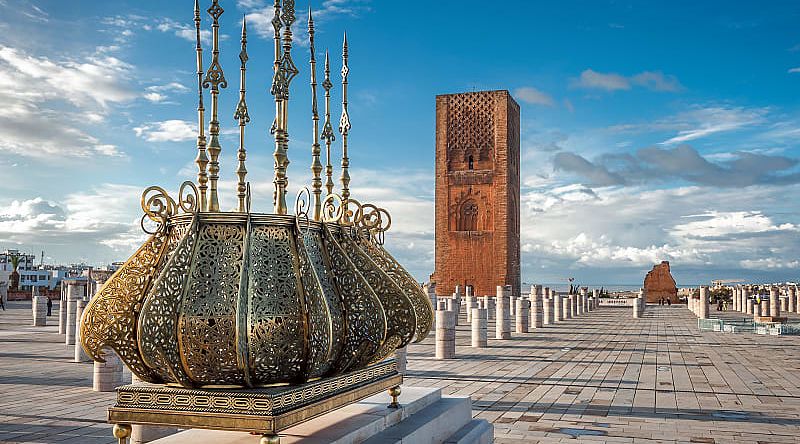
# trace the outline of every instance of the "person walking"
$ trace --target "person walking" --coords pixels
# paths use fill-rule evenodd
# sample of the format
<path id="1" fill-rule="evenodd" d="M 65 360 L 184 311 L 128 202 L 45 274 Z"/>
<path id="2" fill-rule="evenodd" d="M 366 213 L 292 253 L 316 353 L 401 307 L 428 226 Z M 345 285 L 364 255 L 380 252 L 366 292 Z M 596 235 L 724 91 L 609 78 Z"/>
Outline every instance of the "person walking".
<path id="1" fill-rule="evenodd" d="M 51 316 L 52 312 L 52 305 L 53 305 L 52 301 L 48 295 L 47 300 L 47 316 Z"/>

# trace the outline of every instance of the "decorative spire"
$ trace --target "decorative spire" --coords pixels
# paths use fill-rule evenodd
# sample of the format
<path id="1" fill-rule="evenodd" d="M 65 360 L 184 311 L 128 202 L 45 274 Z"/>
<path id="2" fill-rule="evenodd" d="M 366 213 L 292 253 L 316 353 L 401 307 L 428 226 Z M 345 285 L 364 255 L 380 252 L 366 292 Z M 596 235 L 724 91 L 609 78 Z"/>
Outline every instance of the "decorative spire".
<path id="1" fill-rule="evenodd" d="M 273 21 L 276 38 L 276 57 L 280 51 L 277 38 L 279 32 L 276 23 L 283 22 L 283 51 L 277 64 L 270 93 L 276 98 L 276 117 L 274 127 L 274 131 L 276 147 L 274 154 L 275 183 L 274 206 L 276 214 L 287 214 L 286 195 L 288 183 L 286 172 L 289 162 L 287 153 L 289 140 L 288 129 L 288 108 L 290 84 L 293 79 L 299 72 L 291 58 L 292 36 L 291 27 L 295 20 L 294 0 L 284 0 L 282 9 L 278 0 L 275 3 L 275 17 Z"/>
<path id="2" fill-rule="evenodd" d="M 219 89 L 228 87 L 219 60 L 219 18 L 224 11 L 219 5 L 219 0 L 213 0 L 212 4 L 207 11 L 212 18 L 212 61 L 202 85 L 205 89 L 210 87 L 212 101 L 211 110 L 212 114 L 209 128 L 210 140 L 208 146 L 208 152 L 210 156 L 209 171 L 209 180 L 210 184 L 208 210 L 212 212 L 219 212 L 219 204 L 217 184 L 219 171 L 219 157 L 221 150 L 219 142 L 218 99 Z"/>
<path id="3" fill-rule="evenodd" d="M 327 195 L 333 194 L 334 182 L 332 178 L 333 170 L 331 159 L 331 144 L 335 139 L 334 131 L 331 124 L 330 113 L 330 91 L 333 85 L 330 79 L 329 55 L 326 49 L 324 71 L 325 77 L 322 85 L 325 91 L 325 120 L 321 137 L 325 141 L 326 147 L 326 179 L 325 186 L 327 191 Z"/>
<path id="4" fill-rule="evenodd" d="M 241 39 L 241 50 L 239 57 L 241 62 L 240 75 L 240 95 L 234 116 L 234 119 L 239 122 L 239 148 L 237 153 L 238 161 L 238 165 L 236 171 L 238 178 L 237 190 L 238 204 L 238 211 L 243 212 L 247 211 L 246 205 L 247 191 L 247 185 L 245 180 L 247 172 L 245 165 L 246 157 L 246 152 L 244 144 L 245 125 L 250 122 L 250 118 L 245 98 L 246 92 L 246 64 L 248 60 L 247 45 L 246 17 L 243 17 Z"/>
<path id="5" fill-rule="evenodd" d="M 200 28 L 201 20 L 199 0 L 195 0 L 194 13 L 194 19 L 196 31 L 196 61 L 198 81 L 197 88 L 198 86 L 198 130 L 197 145 L 198 153 L 195 162 L 198 166 L 198 178 L 197 178 L 200 197 L 199 207 L 201 211 L 207 211 L 207 189 L 208 175 L 206 169 L 209 161 L 206 151 L 205 123 L 204 112 L 202 79 L 204 71 L 203 70 L 201 38 Z"/>
<path id="6" fill-rule="evenodd" d="M 346 32 L 345 32 L 343 41 L 342 60 L 342 68 L 341 72 L 342 78 L 342 113 L 339 126 L 339 131 L 342 136 L 342 142 L 343 148 L 341 165 L 342 171 L 340 179 L 342 186 L 342 191 L 341 196 L 343 200 L 343 205 L 346 216 L 347 212 L 347 202 L 350 195 L 349 186 L 350 182 L 348 150 L 348 135 L 351 128 L 347 105 L 347 95 L 349 68 L 348 63 L 348 46 Z"/>
<path id="7" fill-rule="evenodd" d="M 320 161 L 319 124 L 318 106 L 317 99 L 316 66 L 314 35 L 314 25 L 311 8 L 309 5 L 308 18 L 308 27 L 310 46 L 310 80 L 312 99 L 312 119 L 313 127 L 312 150 L 312 166 L 311 164 L 312 176 L 313 212 L 313 219 L 318 222 L 321 218 L 322 207 L 321 202 L 322 182 L 321 177 L 322 165 Z"/>

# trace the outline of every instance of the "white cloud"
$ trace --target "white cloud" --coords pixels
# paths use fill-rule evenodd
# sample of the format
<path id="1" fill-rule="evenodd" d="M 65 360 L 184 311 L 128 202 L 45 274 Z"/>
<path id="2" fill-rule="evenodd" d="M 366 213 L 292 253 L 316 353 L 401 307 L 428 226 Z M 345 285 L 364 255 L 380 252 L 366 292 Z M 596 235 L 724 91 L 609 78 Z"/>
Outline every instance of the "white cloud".
<path id="1" fill-rule="evenodd" d="M 133 129 L 136 135 L 150 142 L 177 142 L 191 140 L 197 137 L 197 130 L 195 124 L 192 122 L 181 120 L 174 119 L 164 121 L 147 123 Z"/>
<path id="2" fill-rule="evenodd" d="M 513 94 L 515 98 L 525 103 L 549 106 L 553 106 L 554 102 L 551 96 L 534 87 L 523 87 L 515 89 Z"/>
<path id="3" fill-rule="evenodd" d="M 788 269 L 796 269 L 800 268 L 800 260 L 783 260 L 779 258 L 771 257 L 770 258 L 748 259 L 740 261 L 741 267 L 746 269 L 763 270 Z"/>
<path id="4" fill-rule="evenodd" d="M 682 143 L 722 132 L 728 132 L 763 123 L 769 110 L 765 108 L 753 108 L 717 106 L 697 107 L 689 111 L 679 114 L 673 118 L 673 124 L 690 126 L 689 128 L 680 130 L 677 135 L 663 142 L 663 145 Z"/>
<path id="5" fill-rule="evenodd" d="M 677 92 L 684 89 L 676 77 L 671 75 L 666 75 L 659 71 L 647 71 L 627 77 L 616 73 L 603 73 L 595 71 L 591 69 L 586 69 L 581 73 L 580 77 L 572 82 L 572 86 L 587 89 L 597 89 L 609 91 L 625 90 L 629 90 L 634 86 L 639 86 L 653 91 L 670 92 Z"/>
<path id="6" fill-rule="evenodd" d="M 673 236 L 688 238 L 714 238 L 729 237 L 736 235 L 773 232 L 780 231 L 797 231 L 797 227 L 789 222 L 777 225 L 767 216 L 758 211 L 743 211 L 729 212 L 709 211 L 703 214 L 683 216 L 687 218 L 700 219 L 676 225 L 670 230 Z"/>

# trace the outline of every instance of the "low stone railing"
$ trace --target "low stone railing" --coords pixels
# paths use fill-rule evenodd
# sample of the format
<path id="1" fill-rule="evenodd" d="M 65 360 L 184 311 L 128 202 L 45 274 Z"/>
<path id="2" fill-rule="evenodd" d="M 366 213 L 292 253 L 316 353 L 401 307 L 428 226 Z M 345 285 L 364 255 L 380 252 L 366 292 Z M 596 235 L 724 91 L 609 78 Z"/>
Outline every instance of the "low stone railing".
<path id="1" fill-rule="evenodd" d="M 599 298 L 599 307 L 633 307 L 636 298 Z"/>

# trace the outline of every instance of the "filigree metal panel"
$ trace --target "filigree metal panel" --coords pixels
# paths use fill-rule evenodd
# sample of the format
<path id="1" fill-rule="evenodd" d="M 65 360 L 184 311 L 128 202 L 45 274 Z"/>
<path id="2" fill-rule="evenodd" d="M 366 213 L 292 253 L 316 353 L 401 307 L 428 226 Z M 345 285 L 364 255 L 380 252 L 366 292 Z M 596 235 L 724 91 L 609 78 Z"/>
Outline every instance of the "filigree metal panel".
<path id="1" fill-rule="evenodd" d="M 343 301 L 347 332 L 342 356 L 336 367 L 336 371 L 344 371 L 350 368 L 357 368 L 367 364 L 383 344 L 386 337 L 386 316 L 378 298 L 342 248 L 335 239 L 329 228 L 324 225 L 324 240 L 331 262 L 334 279 L 340 291 L 340 295 Z"/>
<path id="2" fill-rule="evenodd" d="M 155 275 L 166 245 L 166 237 L 163 232 L 159 231 L 148 239 L 137 251 L 109 280 L 89 303 L 84 311 L 81 327 L 81 340 L 83 348 L 93 360 L 104 362 L 102 348 L 108 346 L 114 350 L 133 373 L 143 380 L 157 383 L 158 377 L 142 359 L 137 342 L 138 337 L 136 329 L 137 317 L 141 309 L 141 305 L 151 281 Z"/>
<path id="3" fill-rule="evenodd" d="M 319 230 L 309 230 L 303 234 L 303 240 L 313 272 L 319 284 L 319 288 L 327 308 L 330 326 L 331 342 L 325 368 L 330 369 L 335 361 L 339 359 L 344 344 L 345 330 L 345 321 L 343 311 L 342 300 L 339 296 L 339 292 L 335 286 L 329 258 L 324 254 L 322 237 Z"/>
<path id="4" fill-rule="evenodd" d="M 197 238 L 197 217 L 194 216 L 190 225 L 185 224 L 174 229 L 172 237 L 181 236 L 180 240 L 165 262 L 165 266 L 145 299 L 138 326 L 140 350 L 145 361 L 163 380 L 180 383 L 185 386 L 193 385 L 182 368 L 180 354 L 178 349 L 177 324 L 179 312 Z"/>
<path id="5" fill-rule="evenodd" d="M 289 227 L 263 225 L 254 227 L 251 233 L 250 247 L 252 259 L 249 272 L 248 340 L 250 366 L 254 380 L 281 382 L 299 381 L 304 373 L 307 354 L 305 309 L 301 296 L 298 279 L 299 266 L 297 262 L 293 235 Z"/>
<path id="6" fill-rule="evenodd" d="M 327 373 L 330 368 L 333 338 L 332 333 L 332 321 L 326 300 L 322 293 L 321 285 L 314 271 L 313 266 L 306 247 L 303 233 L 298 233 L 298 238 L 294 241 L 297 247 L 301 281 L 305 296 L 305 301 L 307 312 L 309 348 L 309 353 L 304 380 L 320 377 Z"/>
<path id="7" fill-rule="evenodd" d="M 396 348 L 405 346 L 412 340 L 415 333 L 416 319 L 413 307 L 409 299 L 403 292 L 401 288 L 364 253 L 352 237 L 356 236 L 347 230 L 335 230 L 333 233 L 340 245 L 345 249 L 350 259 L 380 300 L 386 314 L 387 330 L 386 339 L 383 345 L 372 358 L 371 361 L 381 360 L 393 353 Z"/>
<path id="8" fill-rule="evenodd" d="M 400 286 L 413 305 L 416 319 L 416 342 L 420 342 L 427 336 L 431 329 L 433 324 L 433 310 L 429 299 L 417 282 L 394 258 L 390 253 L 381 246 L 367 239 L 361 239 L 359 245 L 363 247 L 377 265 Z"/>
<path id="9" fill-rule="evenodd" d="M 230 224 L 201 224 L 187 290 L 181 305 L 178 328 L 178 336 L 181 354 L 188 377 L 198 384 L 244 384 L 244 376 L 237 366 L 236 343 L 236 307 L 243 253 L 244 226 Z"/>

